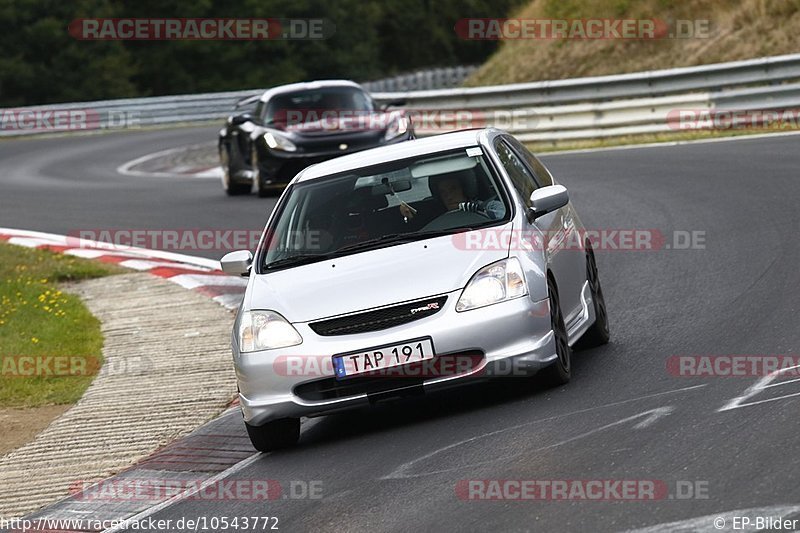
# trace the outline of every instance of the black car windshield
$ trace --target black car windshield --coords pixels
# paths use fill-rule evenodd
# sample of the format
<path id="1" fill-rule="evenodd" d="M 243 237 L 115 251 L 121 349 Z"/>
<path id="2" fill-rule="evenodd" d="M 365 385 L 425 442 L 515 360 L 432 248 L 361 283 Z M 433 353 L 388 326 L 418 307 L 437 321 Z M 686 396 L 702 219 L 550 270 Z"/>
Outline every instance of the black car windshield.
<path id="1" fill-rule="evenodd" d="M 339 256 L 494 225 L 509 219 L 510 209 L 499 182 L 478 146 L 458 150 L 424 155 L 296 184 L 291 187 L 268 231 L 261 266 L 267 270 L 299 265 Z"/>
<path id="2" fill-rule="evenodd" d="M 373 100 L 361 89 L 354 87 L 326 87 L 323 88 L 278 94 L 270 98 L 263 112 L 262 121 L 269 125 L 281 125 L 312 122 L 325 118 L 323 114 L 331 112 L 368 113 L 374 110 Z"/>

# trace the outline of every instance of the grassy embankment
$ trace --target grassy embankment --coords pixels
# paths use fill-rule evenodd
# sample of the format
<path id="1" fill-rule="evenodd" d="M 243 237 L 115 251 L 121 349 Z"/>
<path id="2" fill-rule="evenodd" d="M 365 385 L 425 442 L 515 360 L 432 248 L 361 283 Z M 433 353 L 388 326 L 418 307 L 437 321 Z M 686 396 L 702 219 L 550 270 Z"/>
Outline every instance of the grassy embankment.
<path id="1" fill-rule="evenodd" d="M 503 84 L 636 72 L 640 71 L 697 65 L 800 52 L 800 45 L 797 40 L 797 29 L 800 25 L 800 0 L 696 0 L 689 2 L 678 0 L 533 0 L 508 16 L 512 18 L 539 19 L 578 19 L 599 18 L 630 19 L 658 19 L 674 30 L 678 21 L 708 21 L 708 33 L 699 37 L 646 40 L 607 39 L 603 40 L 510 40 L 503 42 L 497 51 L 467 82 L 468 86 Z M 771 131 L 786 131 L 785 126 L 774 130 L 741 130 L 687 131 L 562 142 L 557 148 L 586 148 L 646 142 L 677 141 Z M 557 147 L 552 143 L 532 143 L 531 147 L 540 151 L 551 150 Z"/>
<path id="2" fill-rule="evenodd" d="M 99 322 L 77 297 L 59 290 L 59 283 L 99 277 L 123 271 L 118 267 L 65 255 L 0 243 L 0 408 L 17 407 L 23 408 L 71 404 L 77 401 L 91 382 L 102 361 L 103 338 Z M 36 356 L 40 362 L 47 356 L 73 356 L 89 363 L 86 367 L 89 375 L 43 375 L 28 376 L 27 373 L 44 374 L 55 366 L 41 366 L 39 371 L 30 365 L 21 364 L 23 356 Z"/>

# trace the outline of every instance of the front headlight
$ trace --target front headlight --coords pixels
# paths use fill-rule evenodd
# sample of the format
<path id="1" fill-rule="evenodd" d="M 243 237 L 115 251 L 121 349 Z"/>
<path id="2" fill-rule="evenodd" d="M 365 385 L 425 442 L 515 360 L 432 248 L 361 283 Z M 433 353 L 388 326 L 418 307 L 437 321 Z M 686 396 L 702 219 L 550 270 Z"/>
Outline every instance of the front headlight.
<path id="1" fill-rule="evenodd" d="M 263 135 L 263 137 L 268 147 L 274 150 L 293 152 L 297 150 L 297 147 L 288 138 L 276 133 L 268 132 Z"/>
<path id="2" fill-rule="evenodd" d="M 456 306 L 456 311 L 464 311 L 490 305 L 522 296 L 527 295 L 527 287 L 519 260 L 515 256 L 484 267 L 473 276 L 463 291 Z"/>
<path id="3" fill-rule="evenodd" d="M 408 118 L 400 116 L 391 122 L 384 136 L 384 140 L 387 141 L 395 138 L 404 134 L 408 131 L 409 127 L 409 122 Z"/>
<path id="4" fill-rule="evenodd" d="M 242 313 L 239 323 L 238 330 L 239 351 L 244 353 L 270 349 L 281 348 L 302 344 L 302 338 L 295 328 L 279 314 L 272 311 L 246 311 Z"/>

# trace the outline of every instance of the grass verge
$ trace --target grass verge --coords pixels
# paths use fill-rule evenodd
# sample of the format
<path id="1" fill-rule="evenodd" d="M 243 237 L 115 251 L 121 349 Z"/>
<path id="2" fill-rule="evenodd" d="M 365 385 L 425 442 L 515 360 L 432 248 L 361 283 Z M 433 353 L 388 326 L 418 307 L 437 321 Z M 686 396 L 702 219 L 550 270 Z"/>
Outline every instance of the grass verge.
<path id="1" fill-rule="evenodd" d="M 523 0 L 523 4 L 511 14 L 511 18 L 569 21 L 580 19 L 659 20 L 669 27 L 666 39 L 514 39 L 503 41 L 497 50 L 466 83 L 471 86 L 490 85 L 626 73 L 648 70 L 699 65 L 798 52 L 797 29 L 800 22 L 800 0 L 694 0 L 690 2 L 674 0 Z"/>
<path id="2" fill-rule="evenodd" d="M 77 297 L 63 292 L 58 287 L 59 282 L 83 280 L 123 272 L 123 268 L 51 252 L 27 248 L 0 242 L 0 407 L 35 407 L 76 403 L 92 380 L 94 372 L 102 365 L 103 338 L 99 322 Z M 54 366 L 65 361 L 65 356 L 73 358 L 71 368 L 80 371 L 80 365 L 74 365 L 75 361 L 91 362 L 83 375 L 65 375 L 64 369 Z M 59 360 L 47 360 L 48 355 Z"/>

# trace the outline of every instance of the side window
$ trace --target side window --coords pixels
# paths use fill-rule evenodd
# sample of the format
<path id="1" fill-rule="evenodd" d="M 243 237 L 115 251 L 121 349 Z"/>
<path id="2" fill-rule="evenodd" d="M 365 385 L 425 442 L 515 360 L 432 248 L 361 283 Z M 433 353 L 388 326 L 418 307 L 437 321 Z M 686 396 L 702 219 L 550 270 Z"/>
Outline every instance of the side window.
<path id="1" fill-rule="evenodd" d="M 530 168 L 533 170 L 535 178 L 539 185 L 543 187 L 552 185 L 553 181 L 552 176 L 538 158 L 537 158 L 521 143 L 517 139 L 509 138 L 508 141 L 519 156 L 523 158 Z"/>
<path id="2" fill-rule="evenodd" d="M 530 197 L 533 191 L 537 189 L 538 185 L 528 169 L 522 161 L 513 151 L 503 139 L 498 138 L 495 142 L 495 149 L 499 157 L 501 162 L 512 181 L 515 188 L 526 206 L 530 207 Z"/>

